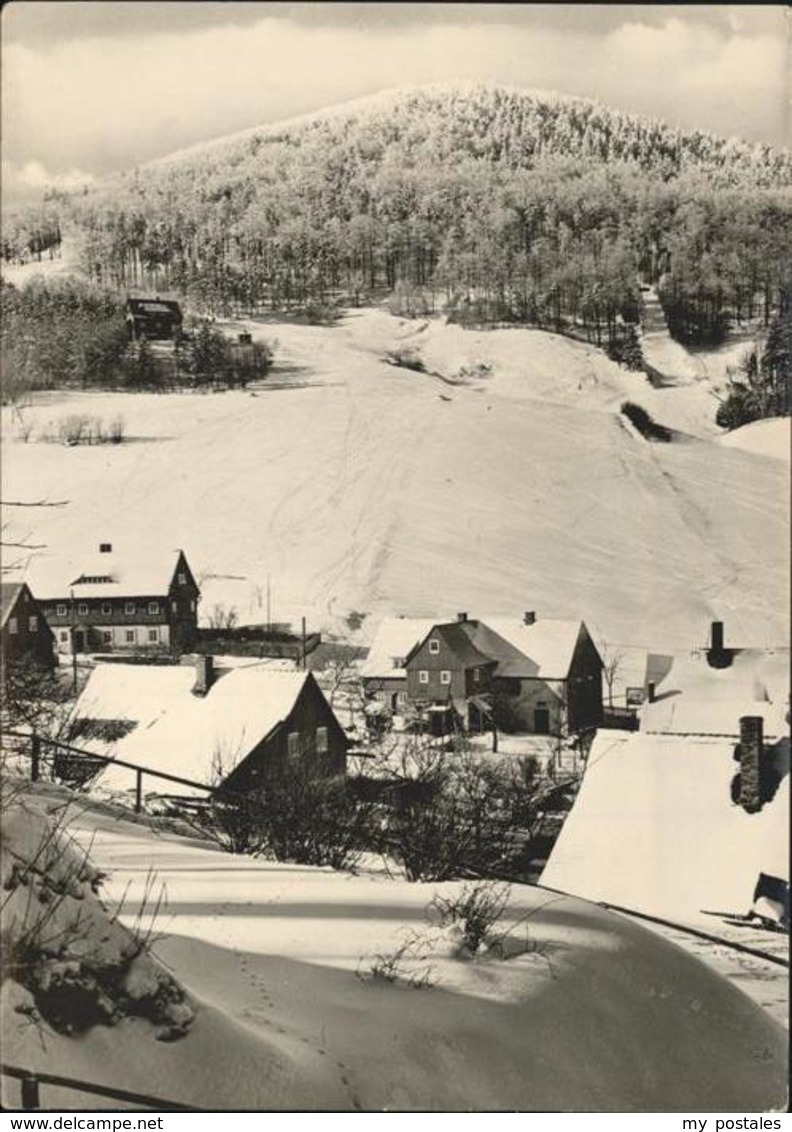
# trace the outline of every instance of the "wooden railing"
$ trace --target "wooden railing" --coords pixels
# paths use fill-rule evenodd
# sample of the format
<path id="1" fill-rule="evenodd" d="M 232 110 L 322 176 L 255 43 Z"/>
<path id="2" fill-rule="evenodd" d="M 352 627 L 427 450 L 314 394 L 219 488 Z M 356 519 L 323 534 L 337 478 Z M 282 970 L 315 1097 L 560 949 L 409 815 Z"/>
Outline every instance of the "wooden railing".
<path id="1" fill-rule="evenodd" d="M 24 1069 L 15 1066 L 5 1064 L 0 1067 L 0 1075 L 21 1081 L 21 1097 L 20 1108 L 24 1111 L 32 1111 L 40 1109 L 41 1085 L 50 1085 L 68 1089 L 78 1092 L 105 1097 L 109 1099 L 129 1103 L 143 1109 L 154 1111 L 176 1111 L 197 1112 L 205 1110 L 189 1105 L 148 1095 L 84 1081 L 75 1078 Z M 4 1107 L 8 1110 L 7 1103 Z"/>
<path id="2" fill-rule="evenodd" d="M 37 734 L 9 730 L 4 732 L 4 742 L 9 739 L 14 740 L 14 754 L 30 759 L 30 779 L 34 782 L 40 781 L 43 765 L 49 762 L 53 763 L 59 755 L 97 764 L 97 770 L 109 765 L 124 767 L 135 773 L 135 813 L 141 813 L 143 806 L 143 777 L 147 776 L 195 789 L 211 794 L 216 790 L 213 786 L 112 757 L 99 755 L 71 745 L 60 740 L 50 739 Z M 20 739 L 25 745 L 20 749 L 16 746 Z"/>

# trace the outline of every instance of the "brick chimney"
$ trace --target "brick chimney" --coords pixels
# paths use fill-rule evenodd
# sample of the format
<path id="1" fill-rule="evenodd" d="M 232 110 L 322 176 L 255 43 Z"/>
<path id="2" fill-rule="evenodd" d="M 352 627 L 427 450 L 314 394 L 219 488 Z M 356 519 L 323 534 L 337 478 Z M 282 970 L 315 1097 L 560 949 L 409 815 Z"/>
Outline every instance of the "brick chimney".
<path id="1" fill-rule="evenodd" d="M 215 680 L 214 663 L 214 659 L 212 655 L 197 655 L 195 663 L 195 683 L 192 689 L 193 694 L 200 696 L 204 696 L 207 694 Z"/>
<path id="2" fill-rule="evenodd" d="M 758 812 L 762 807 L 762 790 L 761 785 L 763 750 L 763 718 L 759 716 L 742 716 L 740 720 L 740 740 L 738 750 L 740 766 L 740 789 L 738 803 L 748 813 Z"/>
<path id="3" fill-rule="evenodd" d="M 457 612 L 457 622 L 466 622 L 468 619 L 468 612 Z"/>
<path id="4" fill-rule="evenodd" d="M 531 625 L 535 623 L 536 619 L 536 612 L 532 610 L 530 611 L 525 611 L 523 615 L 523 621 L 525 625 Z"/>
<path id="5" fill-rule="evenodd" d="M 724 625 L 722 621 L 712 621 L 711 626 L 710 646 L 707 653 L 707 661 L 710 666 L 716 668 L 727 668 L 732 664 L 733 652 L 724 646 Z"/>
<path id="6" fill-rule="evenodd" d="M 112 553 L 112 544 L 108 542 L 104 542 L 99 544 L 99 553 L 103 554 L 106 553 Z"/>

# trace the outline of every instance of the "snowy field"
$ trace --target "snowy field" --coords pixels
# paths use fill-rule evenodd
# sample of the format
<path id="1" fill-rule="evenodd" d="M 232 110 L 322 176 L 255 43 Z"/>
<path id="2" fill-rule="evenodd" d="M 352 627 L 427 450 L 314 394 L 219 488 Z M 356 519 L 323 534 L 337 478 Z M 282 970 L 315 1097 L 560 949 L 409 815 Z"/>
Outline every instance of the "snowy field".
<path id="1" fill-rule="evenodd" d="M 434 321 L 403 321 L 378 310 L 351 311 L 333 328 L 281 322 L 244 323 L 258 337 L 278 340 L 276 368 L 262 389 L 203 395 L 45 394 L 20 411 L 3 410 L 3 497 L 68 501 L 64 507 L 13 511 L 14 532 L 53 552 L 78 555 L 102 539 L 122 547 L 182 546 L 201 583 L 205 615 L 218 603 L 236 606 L 242 619 L 263 620 L 268 573 L 275 621 L 307 615 L 312 626 L 338 630 L 351 609 L 368 614 L 363 638 L 386 612 L 429 616 L 448 608 L 584 618 L 596 638 L 669 649 L 703 645 L 711 619 L 721 619 L 745 643 L 776 643 L 787 636 L 787 469 L 781 461 L 718 440 L 708 382 L 653 389 L 645 377 L 622 370 L 594 348 L 551 334 L 517 328 L 477 333 Z M 40 439 L 57 420 L 72 412 L 125 419 L 127 439 L 119 446 L 67 447 Z M 627 397 L 684 435 L 671 445 L 645 443 L 617 411 Z M 385 365 L 383 353 L 401 343 L 417 348 L 429 373 Z M 478 366 L 489 366 L 488 376 L 459 377 Z"/>
<path id="2" fill-rule="evenodd" d="M 187 839 L 94 811 L 75 816 L 73 831 L 92 846 L 93 863 L 110 874 L 104 890 L 112 901 L 125 900 L 122 919 L 131 924 L 156 862 L 155 895 L 164 890 L 167 901 L 155 923 L 155 951 L 192 996 L 198 1017 L 185 1038 L 159 1043 L 142 1020 L 127 1020 L 111 1029 L 98 1026 L 78 1040 L 47 1034 L 44 1044 L 35 1027 L 6 1010 L 18 1060 L 176 1100 L 209 1108 L 390 1110 L 763 1111 L 784 1106 L 786 1093 L 786 1037 L 781 1027 L 715 972 L 640 926 L 576 899 L 533 888 L 514 887 L 500 930 L 510 928 L 516 954 L 506 961 L 489 954 L 474 960 L 456 957 L 457 938 L 428 924 L 425 909 L 434 896 L 458 893 L 458 884 L 410 884 L 379 871 L 356 876 L 255 859 L 232 857 Z M 415 931 L 422 943 L 395 983 L 370 977 L 378 956 L 390 955 Z M 410 971 L 427 972 L 430 985 L 417 989 L 402 981 Z M 50 1089 L 50 1105 L 80 1102 Z"/>

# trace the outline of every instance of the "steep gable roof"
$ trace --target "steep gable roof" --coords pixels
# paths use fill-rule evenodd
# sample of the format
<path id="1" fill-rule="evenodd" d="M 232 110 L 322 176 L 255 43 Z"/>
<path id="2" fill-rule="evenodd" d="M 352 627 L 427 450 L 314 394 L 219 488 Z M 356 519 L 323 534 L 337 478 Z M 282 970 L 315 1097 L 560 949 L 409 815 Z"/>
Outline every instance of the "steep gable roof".
<path id="1" fill-rule="evenodd" d="M 362 677 L 371 679 L 406 678 L 406 671 L 403 665 L 406 658 L 416 646 L 421 642 L 436 623 L 435 619 L 425 618 L 387 617 L 381 621 L 361 669 Z"/>
<path id="2" fill-rule="evenodd" d="M 101 597 L 154 597 L 167 595 L 183 551 L 179 549 L 163 549 L 148 546 L 130 547 L 121 552 L 89 553 L 84 557 L 66 560 L 53 556 L 41 556 L 32 563 L 30 572 L 35 586 L 35 591 L 42 599 L 67 598 L 72 590 L 76 597 L 88 598 Z"/>
<path id="3" fill-rule="evenodd" d="M 253 663 L 245 666 L 215 669 L 215 681 L 204 696 L 194 696 L 195 670 L 191 665 L 165 666 L 106 664 L 96 667 L 75 707 L 73 718 L 135 722 L 136 726 L 126 735 L 111 743 L 94 740 L 78 744 L 97 753 L 108 754 L 149 768 L 209 784 L 218 768 L 224 778 L 291 713 L 311 674 L 303 671 L 277 671 L 266 665 Z M 109 767 L 102 777 L 102 785 L 126 789 L 132 784 L 129 770 Z"/>
<path id="4" fill-rule="evenodd" d="M 540 618 L 528 625 L 522 618 L 494 616 L 478 619 L 443 621 L 414 618 L 386 618 L 381 622 L 361 674 L 369 678 L 406 678 L 406 670 L 394 661 L 409 659 L 434 631 L 441 632 L 465 667 L 483 666 L 494 661 L 498 664 L 497 675 L 507 677 L 553 679 L 563 679 L 568 675 L 580 635 L 586 628 L 582 621 Z"/>
<path id="5" fill-rule="evenodd" d="M 466 668 L 482 666 L 492 662 L 493 658 L 482 651 L 475 640 L 474 626 L 478 623 L 467 621 L 455 621 L 447 623 L 435 624 L 407 658 L 407 664 L 423 648 L 429 638 L 436 635 L 442 638 L 457 658 L 461 665 Z"/>
<path id="6" fill-rule="evenodd" d="M 487 626 L 519 653 L 519 657 L 504 658 L 498 669 L 498 676 L 535 676 L 545 679 L 564 679 L 569 672 L 581 632 L 585 627 L 582 621 L 540 618 L 528 625 L 520 618 L 488 617 L 486 621 Z M 531 663 L 526 667 L 525 659 Z"/>
<path id="7" fill-rule="evenodd" d="M 2 582 L 0 585 L 0 599 L 1 621 L 3 627 L 9 618 L 26 583 L 20 582 Z"/>

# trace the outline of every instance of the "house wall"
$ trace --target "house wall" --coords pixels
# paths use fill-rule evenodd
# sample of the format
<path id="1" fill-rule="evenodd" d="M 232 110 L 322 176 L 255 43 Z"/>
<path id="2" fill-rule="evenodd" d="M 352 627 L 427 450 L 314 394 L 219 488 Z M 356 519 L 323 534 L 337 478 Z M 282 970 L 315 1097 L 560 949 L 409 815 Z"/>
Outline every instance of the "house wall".
<path id="1" fill-rule="evenodd" d="M 185 557 L 182 553 L 178 560 L 168 595 L 170 606 L 168 613 L 171 630 L 171 641 L 176 651 L 188 651 L 193 645 L 197 637 L 197 609 L 200 592 L 187 563 Z"/>
<path id="2" fill-rule="evenodd" d="M 548 681 L 534 678 L 496 678 L 494 686 L 494 717 L 497 726 L 507 732 L 537 733 L 535 712 L 542 707 L 549 711 L 549 734 L 562 734 L 566 725 L 565 701 L 566 697 L 565 680 Z"/>
<path id="3" fill-rule="evenodd" d="M 27 588 L 23 587 L 18 595 L 13 608 L 2 630 L 2 655 L 4 663 L 14 662 L 24 658 L 28 658 L 47 668 L 53 668 L 56 663 L 53 637 L 38 603 Z"/>
<path id="4" fill-rule="evenodd" d="M 345 734 L 331 708 L 313 677 L 309 677 L 290 714 L 279 727 L 257 746 L 227 779 L 223 785 L 230 790 L 245 793 L 272 782 L 296 758 L 290 754 L 289 735 L 296 735 L 297 758 L 306 766 L 313 778 L 337 777 L 346 773 L 346 752 L 348 744 Z M 316 752 L 318 727 L 327 727 L 328 749 L 324 755 Z"/>
<path id="5" fill-rule="evenodd" d="M 574 732 L 596 727 L 602 723 L 603 715 L 603 688 L 602 661 L 591 639 L 583 629 L 569 671 L 567 687 L 567 700 L 568 730 Z"/>
<path id="6" fill-rule="evenodd" d="M 407 681 L 406 677 L 376 678 L 366 677 L 363 682 L 364 691 L 366 696 L 392 709 L 395 703 L 398 708 L 407 701 Z"/>
<path id="7" fill-rule="evenodd" d="M 441 632 L 434 632 L 410 659 L 407 665 L 407 698 L 414 702 L 426 701 L 435 702 L 455 701 L 460 702 L 468 696 L 487 691 L 489 687 L 489 680 L 486 666 L 479 666 L 479 681 L 475 680 L 475 668 L 466 669 L 455 652 L 448 645 Z M 444 684 L 441 680 L 441 671 L 450 671 L 450 684 Z M 429 645 L 433 639 L 439 642 L 439 651 L 433 654 Z M 422 670 L 428 672 L 428 683 L 421 683 L 419 675 Z"/>

